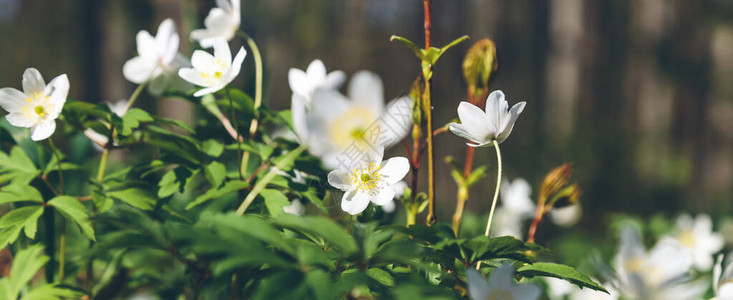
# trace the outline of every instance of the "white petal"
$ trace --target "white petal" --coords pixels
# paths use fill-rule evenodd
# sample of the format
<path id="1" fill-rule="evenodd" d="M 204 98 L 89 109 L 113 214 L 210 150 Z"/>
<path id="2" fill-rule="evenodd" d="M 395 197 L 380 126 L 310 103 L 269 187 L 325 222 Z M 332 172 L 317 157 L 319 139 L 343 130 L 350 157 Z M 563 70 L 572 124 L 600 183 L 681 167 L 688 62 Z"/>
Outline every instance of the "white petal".
<path id="1" fill-rule="evenodd" d="M 200 50 L 196 50 L 192 55 L 191 59 L 191 63 L 194 69 L 200 72 L 210 73 L 214 66 L 212 65 L 214 61 L 214 57 L 209 53 L 205 51 Z"/>
<path id="2" fill-rule="evenodd" d="M 7 111 L 11 113 L 16 112 L 20 112 L 23 106 L 26 102 L 27 95 L 16 89 L 12 88 L 2 88 L 0 91 L 0 106 Z"/>
<path id="3" fill-rule="evenodd" d="M 148 91 L 153 95 L 159 96 L 168 87 L 169 83 L 171 80 L 171 74 L 166 72 L 154 78 L 149 82 L 148 87 Z"/>
<path id="4" fill-rule="evenodd" d="M 387 188 L 383 188 L 372 198 L 372 202 L 373 202 L 378 205 L 384 205 L 388 203 L 392 202 L 395 196 L 395 190 L 390 187 L 385 187 Z"/>
<path id="5" fill-rule="evenodd" d="M 311 85 L 305 72 L 299 69 L 291 68 L 288 73 L 288 79 L 290 87 L 292 92 L 303 97 L 310 97 L 312 92 Z"/>
<path id="6" fill-rule="evenodd" d="M 42 122 L 31 128 L 31 139 L 34 141 L 38 141 L 43 140 L 49 137 L 55 132 L 56 126 L 55 120 L 47 120 Z"/>
<path id="7" fill-rule="evenodd" d="M 243 62 L 245 58 L 247 53 L 245 49 L 241 47 L 231 63 L 231 67 L 226 84 L 227 84 L 232 81 L 239 75 L 241 68 Z"/>
<path id="8" fill-rule="evenodd" d="M 378 138 L 378 142 L 388 148 L 398 143 L 406 137 L 410 131 L 412 126 L 411 110 L 412 100 L 408 97 L 403 97 L 394 100 L 388 104 L 387 109 L 380 118 L 380 133 Z"/>
<path id="9" fill-rule="evenodd" d="M 324 64 L 321 60 L 317 59 L 312 61 L 307 68 L 306 73 L 309 79 L 314 82 L 323 82 L 326 80 L 327 72 L 326 68 Z"/>
<path id="10" fill-rule="evenodd" d="M 326 76 L 326 81 L 322 86 L 326 88 L 334 89 L 338 89 L 343 83 L 346 79 L 346 76 L 344 72 L 340 71 L 334 71 L 330 73 Z"/>
<path id="11" fill-rule="evenodd" d="M 369 195 L 358 191 L 359 190 L 353 190 L 344 194 L 341 205 L 342 209 L 346 212 L 352 215 L 358 214 L 364 211 L 370 202 Z"/>
<path id="12" fill-rule="evenodd" d="M 475 137 L 470 133 L 469 132 L 464 124 L 456 123 L 450 123 L 449 126 L 449 130 L 456 135 L 465 139 L 472 140 L 478 139 Z"/>
<path id="13" fill-rule="evenodd" d="M 326 152 L 326 148 L 330 145 L 330 129 L 333 119 L 347 111 L 353 105 L 342 95 L 335 91 L 323 89 L 317 89 L 314 93 L 311 109 L 306 117 L 306 124 L 308 128 L 309 136 L 309 150 L 315 155 L 319 156 Z"/>
<path id="14" fill-rule="evenodd" d="M 55 119 L 59 115 L 62 110 L 64 103 L 66 102 L 70 86 L 68 78 L 66 74 L 62 74 L 53 79 L 46 87 L 45 93 L 53 105 L 53 111 L 48 113 Z"/>
<path id="15" fill-rule="evenodd" d="M 136 36 L 136 41 L 137 45 L 138 55 L 144 57 L 148 59 L 153 59 L 157 57 L 155 38 L 148 32 L 144 30 L 140 30 Z"/>
<path id="16" fill-rule="evenodd" d="M 358 71 L 352 78 L 349 87 L 349 98 L 356 104 L 362 106 L 371 110 L 376 117 L 382 114 L 384 107 L 384 101 L 382 81 L 378 75 L 367 71 Z"/>
<path id="17" fill-rule="evenodd" d="M 218 59 L 220 59 L 227 64 L 231 64 L 232 62 L 231 51 L 228 43 L 225 39 L 221 38 L 217 39 L 214 43 L 214 57 Z M 241 49 L 240 52 L 242 51 Z"/>
<path id="18" fill-rule="evenodd" d="M 407 183 L 404 181 L 400 181 L 393 185 L 392 186 L 392 187 L 395 192 L 395 198 L 401 197 L 404 193 L 405 189 L 409 188 L 408 187 Z"/>
<path id="19" fill-rule="evenodd" d="M 383 178 L 387 185 L 393 185 L 403 179 L 410 169 L 410 164 L 407 158 L 403 157 L 393 157 L 381 163 L 379 170 L 379 173 Z"/>
<path id="20" fill-rule="evenodd" d="M 466 272 L 468 284 L 468 292 L 470 299 L 475 300 L 486 300 L 488 297 L 490 289 L 489 283 L 483 278 L 481 274 L 472 268 L 466 268 Z"/>
<path id="21" fill-rule="evenodd" d="M 492 287 L 496 287 L 496 286 L 504 288 L 513 286 L 513 279 L 514 269 L 511 265 L 505 264 L 500 267 L 492 272 L 491 277 L 489 283 Z"/>
<path id="22" fill-rule="evenodd" d="M 491 93 L 487 98 L 485 105 L 485 111 L 487 116 L 489 120 L 493 126 L 496 134 L 502 124 L 501 119 L 504 112 L 502 103 L 506 102 L 504 94 L 501 90 L 496 90 Z"/>
<path id="23" fill-rule="evenodd" d="M 168 18 L 163 21 L 158 27 L 158 31 L 155 38 L 156 46 L 158 53 L 164 64 L 169 64 L 174 58 L 178 50 L 179 44 L 179 37 L 175 30 L 175 24 L 172 19 Z"/>
<path id="24" fill-rule="evenodd" d="M 465 131 L 473 138 L 469 140 L 479 143 L 484 143 L 495 137 L 497 133 L 495 127 L 489 122 L 486 114 L 478 107 L 468 102 L 462 101 L 459 105 L 457 111 L 461 123 L 465 126 Z"/>
<path id="25" fill-rule="evenodd" d="M 126 79 L 131 82 L 138 84 L 145 82 L 149 79 L 153 72 L 156 66 L 154 63 L 145 59 L 141 56 L 137 56 L 127 61 L 123 66 L 123 74 Z"/>
<path id="26" fill-rule="evenodd" d="M 221 8 L 225 11 L 230 12 L 228 11 L 232 11 L 232 6 L 229 0 L 216 0 L 216 3 L 217 7 Z"/>
<path id="27" fill-rule="evenodd" d="M 504 126 L 504 128 L 497 138 L 497 141 L 500 143 L 504 141 L 511 133 L 515 123 L 519 115 L 523 110 L 525 106 L 526 102 L 519 102 L 512 107 L 509 112 L 509 117 Z"/>
<path id="28" fill-rule="evenodd" d="M 6 114 L 6 118 L 10 124 L 16 127 L 20 127 L 29 128 L 35 125 L 35 121 L 31 119 L 20 113 L 11 113 L 7 115 Z"/>
<path id="29" fill-rule="evenodd" d="M 200 46 L 203 48 L 209 48 L 213 47 L 215 38 L 219 36 L 207 29 L 196 29 L 191 32 L 190 38 L 199 42 Z"/>
<path id="30" fill-rule="evenodd" d="M 512 296 L 516 299 L 523 299 L 534 300 L 538 299 L 541 293 L 539 286 L 532 284 L 522 284 L 512 288 Z"/>
<path id="31" fill-rule="evenodd" d="M 38 70 L 34 68 L 27 68 L 24 72 L 22 82 L 23 89 L 26 94 L 31 94 L 35 92 L 38 93 L 43 93 L 45 88 L 45 82 L 42 76 Z"/>
<path id="32" fill-rule="evenodd" d="M 352 184 L 350 179 L 350 175 L 348 171 L 344 169 L 336 169 L 338 170 L 331 171 L 328 175 L 328 181 L 330 185 L 343 191 L 348 191 L 352 189 Z"/>
<path id="33" fill-rule="evenodd" d="M 179 77 L 189 82 L 199 86 L 205 86 L 207 83 L 201 75 L 201 72 L 194 70 L 196 69 L 188 68 L 181 68 L 178 72 Z"/>
<path id="34" fill-rule="evenodd" d="M 291 100 L 291 115 L 294 129 L 297 136 L 301 143 L 303 144 L 307 143 L 308 139 L 308 129 L 306 121 L 306 107 L 307 109 L 306 99 L 299 95 L 293 93 Z"/>
<path id="35" fill-rule="evenodd" d="M 726 283 L 725 283 L 717 290 L 718 294 L 718 300 L 733 300 L 733 283 L 728 282 Z"/>
<path id="36" fill-rule="evenodd" d="M 396 205 L 395 201 L 390 201 L 382 205 L 379 206 L 381 206 L 383 211 L 389 213 L 391 213 L 395 211 L 396 207 Z"/>
<path id="37" fill-rule="evenodd" d="M 198 91 L 193 94 L 194 97 L 200 97 L 209 94 L 214 93 L 226 87 L 224 86 L 226 85 L 220 84 L 204 88 Z"/>

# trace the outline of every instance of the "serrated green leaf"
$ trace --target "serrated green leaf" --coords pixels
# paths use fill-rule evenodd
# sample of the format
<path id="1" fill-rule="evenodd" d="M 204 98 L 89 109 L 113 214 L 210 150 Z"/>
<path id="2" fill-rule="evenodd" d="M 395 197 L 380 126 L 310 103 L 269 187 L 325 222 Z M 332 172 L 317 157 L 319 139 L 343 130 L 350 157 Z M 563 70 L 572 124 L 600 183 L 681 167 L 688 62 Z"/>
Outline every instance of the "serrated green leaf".
<path id="1" fill-rule="evenodd" d="M 521 276 L 530 278 L 537 276 L 553 277 L 565 280 L 576 285 L 607 293 L 609 292 L 600 285 L 592 280 L 586 275 L 569 266 L 559 264 L 542 262 L 531 264 L 520 267 L 516 272 Z"/>
<path id="2" fill-rule="evenodd" d="M 223 144 L 216 140 L 210 139 L 208 139 L 202 143 L 202 151 L 209 156 L 215 158 L 219 157 L 223 152 L 224 148 Z"/>
<path id="3" fill-rule="evenodd" d="M 282 214 L 272 222 L 283 227 L 311 234 L 320 237 L 336 246 L 342 253 L 347 254 L 355 253 L 358 248 L 355 239 L 339 225 L 332 220 L 324 217 L 316 216 L 310 216 L 300 217 L 287 214 Z"/>
<path id="4" fill-rule="evenodd" d="M 27 225 L 33 227 L 26 229 L 26 235 L 30 238 L 35 238 L 36 226 L 38 218 L 42 215 L 43 207 L 39 205 L 33 205 L 14 209 L 3 216 L 0 220 L 0 249 L 16 241 L 20 233 Z"/>
<path id="5" fill-rule="evenodd" d="M 11 268 L 8 284 L 9 289 L 3 293 L 8 295 L 7 299 L 17 299 L 18 295 L 21 290 L 49 260 L 48 256 L 43 255 L 43 246 L 36 244 L 19 251 L 14 258 Z"/>
<path id="6" fill-rule="evenodd" d="M 31 201 L 39 203 L 43 203 L 43 198 L 39 191 L 30 185 L 22 184 L 11 184 L 2 188 L 0 191 L 0 204 L 23 201 Z"/>
<path id="7" fill-rule="evenodd" d="M 122 124 L 121 129 L 119 133 L 124 136 L 132 135 L 132 130 L 138 128 L 141 123 L 150 122 L 154 120 L 148 113 L 141 109 L 137 108 L 133 108 L 128 111 L 122 117 Z"/>
<path id="8" fill-rule="evenodd" d="M 185 209 L 187 210 L 192 208 L 207 201 L 220 197 L 226 194 L 238 191 L 249 187 L 249 184 L 247 182 L 236 180 L 231 180 L 233 181 L 226 182 L 221 188 L 217 189 L 212 188 L 202 195 L 198 197 L 192 202 L 187 205 Z"/>
<path id="9" fill-rule="evenodd" d="M 107 192 L 107 196 L 129 204 L 129 205 L 145 210 L 152 210 L 157 202 L 157 198 L 152 195 L 146 191 L 140 188 L 134 187 L 123 190 Z"/>
<path id="10" fill-rule="evenodd" d="M 74 290 L 69 288 L 63 287 L 57 284 L 46 284 L 35 288 L 23 296 L 20 300 L 60 300 L 64 299 L 79 298 L 84 294 L 80 291 Z"/>
<path id="11" fill-rule="evenodd" d="M 264 200 L 265 205 L 267 208 L 271 216 L 276 217 L 284 213 L 283 207 L 290 205 L 290 201 L 288 199 L 281 191 L 273 189 L 263 189 L 260 193 Z"/>
<path id="12" fill-rule="evenodd" d="M 225 165 L 216 161 L 214 161 L 208 165 L 204 166 L 204 173 L 206 178 L 211 184 L 213 188 L 218 188 L 224 181 L 226 177 L 226 169 Z"/>
<path id="13" fill-rule="evenodd" d="M 463 247 L 469 257 L 471 262 L 477 262 L 482 260 L 502 258 L 508 258 L 529 263 L 533 262 L 533 258 L 524 253 L 532 248 L 522 241 L 521 241 L 509 236 L 505 236 L 493 238 L 489 238 L 484 236 L 479 236 L 474 238 L 470 239 L 463 243 Z"/>
<path id="14" fill-rule="evenodd" d="M 49 201 L 48 205 L 55 208 L 63 215 L 78 225 L 85 236 L 91 240 L 95 240 L 94 230 L 92 227 L 91 221 L 88 219 L 87 208 L 75 198 L 68 196 L 57 196 Z"/>

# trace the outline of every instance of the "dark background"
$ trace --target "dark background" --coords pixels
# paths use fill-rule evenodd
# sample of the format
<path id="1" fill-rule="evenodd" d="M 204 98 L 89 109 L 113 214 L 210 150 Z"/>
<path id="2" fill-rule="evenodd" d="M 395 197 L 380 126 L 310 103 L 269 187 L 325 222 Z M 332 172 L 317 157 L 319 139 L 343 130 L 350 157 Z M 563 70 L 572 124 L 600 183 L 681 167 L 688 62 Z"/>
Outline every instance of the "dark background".
<path id="1" fill-rule="evenodd" d="M 648 215 L 658 212 L 675 213 L 682 210 L 723 215 L 730 213 L 733 192 L 733 0 L 665 0 L 607 1 L 553 0 L 547 1 L 433 0 L 433 42 L 437 47 L 465 34 L 472 38 L 447 52 L 435 67 L 433 94 L 436 128 L 456 117 L 458 102 L 465 99 L 466 89 L 459 66 L 469 45 L 482 38 L 492 38 L 497 46 L 499 71 L 490 88 L 504 90 L 510 104 L 528 101 L 510 138 L 502 144 L 505 174 L 511 179 L 521 175 L 537 189 L 544 172 L 564 162 L 574 163 L 574 177 L 583 189 L 584 225 L 599 228 L 610 211 Z M 70 98 L 94 102 L 128 98 L 135 86 L 122 78 L 122 63 L 135 55 L 135 35 L 138 30 L 156 32 L 159 22 L 169 17 L 175 20 L 182 38 L 181 52 L 189 58 L 193 48 L 187 37 L 190 31 L 199 27 L 215 1 L 131 0 L 0 0 L 0 86 L 19 87 L 24 68 L 37 67 L 47 80 L 66 72 L 71 82 Z M 408 48 L 388 41 L 393 33 L 423 44 L 422 0 L 243 0 L 242 28 L 258 42 L 265 60 L 265 105 L 276 108 L 288 108 L 291 93 L 286 79 L 289 67 L 305 68 L 312 59 L 321 58 L 329 70 L 341 69 L 350 75 L 363 68 L 382 75 L 388 100 L 407 92 L 410 84 L 419 74 L 419 63 Z M 437 137 L 439 219 L 448 223 L 455 206 L 455 186 L 442 159 L 446 154 L 463 159 L 465 142 L 449 133 Z M 494 149 L 478 149 L 475 165 L 490 163 L 489 175 L 472 192 L 468 208 L 478 213 L 487 210 L 494 183 Z M 198 112 L 181 101 L 149 98 L 137 103 L 147 109 L 190 122 Z M 252 93 L 254 64 L 249 54 L 236 85 Z M 394 154 L 404 153 L 398 146 Z"/>

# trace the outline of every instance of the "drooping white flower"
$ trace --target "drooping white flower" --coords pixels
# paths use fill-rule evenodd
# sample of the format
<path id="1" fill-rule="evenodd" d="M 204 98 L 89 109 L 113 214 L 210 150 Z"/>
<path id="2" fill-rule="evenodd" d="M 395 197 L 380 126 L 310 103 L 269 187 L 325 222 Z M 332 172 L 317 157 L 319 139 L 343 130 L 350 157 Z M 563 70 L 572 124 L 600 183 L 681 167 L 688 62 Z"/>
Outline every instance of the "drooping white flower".
<path id="1" fill-rule="evenodd" d="M 288 79 L 290 87 L 293 93 L 291 103 L 291 110 L 294 129 L 299 139 L 303 142 L 307 142 L 308 133 L 306 123 L 306 113 L 311 109 L 313 96 L 316 89 L 324 89 L 337 90 L 345 80 L 345 74 L 341 71 L 335 71 L 328 73 L 325 66 L 321 60 L 317 59 L 310 63 L 305 72 L 299 69 L 291 68 L 288 74 Z"/>
<path id="2" fill-rule="evenodd" d="M 715 300 L 733 300 L 733 263 L 728 256 L 724 261 L 723 255 L 719 255 L 714 266 L 713 271 L 713 279 L 712 286 L 716 296 Z"/>
<path id="3" fill-rule="evenodd" d="M 688 214 L 683 214 L 678 217 L 677 222 L 677 231 L 675 238 L 687 249 L 693 254 L 695 267 L 702 271 L 709 271 L 713 264 L 713 254 L 717 252 L 723 248 L 724 241 L 722 236 L 712 230 L 712 221 L 708 215 L 700 214 L 694 219 Z"/>
<path id="4" fill-rule="evenodd" d="M 104 149 L 101 145 L 106 145 L 109 139 L 106 135 L 101 134 L 94 130 L 89 128 L 84 131 L 84 134 L 88 137 L 94 142 L 93 146 L 96 151 L 102 152 Z M 129 101 L 126 99 L 121 99 L 114 102 L 106 102 L 107 106 L 109 107 L 111 112 L 121 117 L 126 113 L 125 109 Z"/>
<path id="5" fill-rule="evenodd" d="M 291 204 L 282 208 L 285 213 L 297 216 L 302 216 L 305 212 L 305 207 L 302 202 L 299 201 L 301 200 L 296 199 L 291 202 Z"/>
<path id="6" fill-rule="evenodd" d="M 375 74 L 365 71 L 361 71 L 354 75 L 349 85 L 349 99 L 335 91 L 327 89 L 318 89 L 314 92 L 312 107 L 306 114 L 306 123 L 308 130 L 308 139 L 309 151 L 313 154 L 320 157 L 327 168 L 332 169 L 343 167 L 349 168 L 353 163 L 357 163 L 360 157 L 381 148 L 388 148 L 402 140 L 407 134 L 411 127 L 411 101 L 409 97 L 402 97 L 392 101 L 385 107 L 381 79 Z"/>
<path id="7" fill-rule="evenodd" d="M 242 46 L 232 61 L 230 48 L 226 40 L 222 38 L 217 38 L 214 43 L 214 55 L 202 50 L 196 50 L 193 54 L 191 60 L 192 68 L 183 68 L 178 71 L 179 76 L 189 82 L 204 88 L 194 93 L 195 98 L 208 94 L 213 93 L 225 87 L 239 74 L 243 61 L 246 55 L 245 49 Z"/>
<path id="8" fill-rule="evenodd" d="M 526 102 L 520 102 L 509 108 L 503 92 L 498 90 L 491 93 L 487 98 L 485 112 L 478 107 L 468 102 L 462 101 L 459 105 L 457 112 L 461 123 L 449 123 L 450 131 L 459 136 L 471 141 L 476 144 L 468 143 L 466 144 L 472 147 L 492 146 L 494 140 L 501 143 L 509 136 L 519 115 L 523 110 Z"/>
<path id="9" fill-rule="evenodd" d="M 550 220 L 554 223 L 560 226 L 565 227 L 569 227 L 575 225 L 580 219 L 582 215 L 582 207 L 577 203 L 565 207 L 557 208 L 553 208 L 549 213 Z"/>
<path id="10" fill-rule="evenodd" d="M 215 45 L 216 38 L 222 38 L 228 41 L 234 37 L 240 25 L 241 19 L 241 7 L 240 0 L 216 0 L 217 7 L 211 9 L 204 21 L 205 29 L 197 29 L 192 31 L 190 35 L 191 39 L 198 41 L 203 48 L 209 48 Z"/>
<path id="11" fill-rule="evenodd" d="M 374 154 L 363 158 L 355 167 L 337 169 L 328 173 L 328 181 L 330 185 L 345 192 L 342 198 L 341 206 L 344 211 L 352 215 L 358 214 L 365 210 L 370 202 L 372 202 L 377 205 L 384 205 L 392 201 L 395 196 L 395 189 L 392 187 L 399 182 L 407 173 L 410 167 L 407 159 L 403 157 L 394 157 L 382 162 L 382 155 L 383 149 Z"/>
<path id="12" fill-rule="evenodd" d="M 514 284 L 513 276 L 514 270 L 512 266 L 507 264 L 500 267 L 491 273 L 491 278 L 488 282 L 476 271 L 471 268 L 467 268 L 466 272 L 468 280 L 468 293 L 471 300 L 499 299 L 512 300 L 527 300 L 538 299 L 541 292 L 539 287 L 533 284 Z"/>
<path id="13" fill-rule="evenodd" d="M 59 75 L 48 83 L 47 86 L 39 71 L 33 68 L 29 68 L 24 71 L 22 82 L 23 92 L 13 88 L 4 88 L 0 89 L 0 104 L 9 114 L 5 117 L 11 125 L 18 127 L 31 128 L 31 139 L 35 141 L 44 140 L 53 134 L 56 128 L 56 124 L 55 119 L 59 116 L 66 101 L 70 86 L 68 78 L 66 74 Z"/>
<path id="14" fill-rule="evenodd" d="M 495 215 L 497 228 L 494 232 L 494 236 L 512 236 L 519 239 L 523 239 L 523 225 L 526 220 L 532 218 L 535 210 L 535 205 L 531 198 L 531 187 L 527 181 L 522 178 L 517 178 L 511 182 L 507 179 L 503 180 L 500 190 L 501 202 L 502 206 L 498 207 Z"/>
<path id="15" fill-rule="evenodd" d="M 636 299 L 644 299 L 657 300 L 670 299 L 691 300 L 700 298 L 707 288 L 707 284 L 699 281 L 691 281 L 689 273 L 694 262 L 693 257 L 679 242 L 671 238 L 662 238 L 647 254 L 634 227 L 627 227 L 622 230 L 621 243 L 615 259 L 615 268 L 618 275 L 619 290 L 624 296 Z"/>
<path id="16" fill-rule="evenodd" d="M 138 32 L 136 39 L 138 56 L 129 59 L 123 66 L 123 75 L 129 81 L 138 84 L 149 82 L 149 88 L 152 93 L 159 94 L 175 79 L 175 75 L 179 68 L 188 66 L 188 62 L 185 57 L 178 52 L 180 39 L 176 31 L 175 25 L 173 19 L 166 19 L 159 26 L 155 38 L 148 31 L 142 30 Z"/>

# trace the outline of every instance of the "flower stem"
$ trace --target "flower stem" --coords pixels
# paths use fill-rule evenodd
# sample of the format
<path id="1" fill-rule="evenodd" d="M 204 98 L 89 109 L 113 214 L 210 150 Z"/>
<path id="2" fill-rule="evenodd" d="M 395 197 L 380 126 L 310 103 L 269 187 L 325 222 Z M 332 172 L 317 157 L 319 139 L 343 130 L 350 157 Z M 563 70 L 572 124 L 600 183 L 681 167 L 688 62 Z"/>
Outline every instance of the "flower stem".
<path id="1" fill-rule="evenodd" d="M 113 143 L 113 139 L 116 131 L 114 127 L 113 128 L 109 138 L 104 148 L 100 162 L 98 171 L 97 176 L 97 181 L 100 182 L 103 180 L 106 169 L 111 143 Z M 148 82 L 144 82 L 137 87 L 133 92 L 128 101 L 128 102 L 121 115 L 124 115 L 133 105 Z"/>
<path id="2" fill-rule="evenodd" d="M 495 191 L 492 202 L 489 214 L 487 225 L 485 232 L 485 236 L 489 237 L 493 216 L 498 198 L 500 188 L 501 184 L 502 172 L 502 162 L 500 149 L 499 144 L 494 138 L 493 143 L 496 150 L 497 160 L 497 181 Z M 481 262 L 479 261 L 476 268 L 478 271 L 480 268 Z"/>
<path id="3" fill-rule="evenodd" d="M 61 160 L 56 148 L 53 142 L 52 138 L 49 137 L 48 141 L 51 149 L 56 159 L 57 169 L 59 177 L 59 181 L 60 187 L 59 187 L 61 195 L 65 195 L 65 188 L 63 175 L 61 167 Z"/>
<path id="4" fill-rule="evenodd" d="M 457 195 L 457 200 L 456 209 L 453 218 L 453 230 L 457 238 L 459 235 L 463 212 L 467 201 L 469 196 L 469 187 L 465 186 L 465 184 L 461 184 L 458 188 Z M 473 162 L 474 151 L 473 147 L 466 146 L 466 157 L 465 161 L 463 178 L 466 179 L 471 175 Z"/>
<path id="5" fill-rule="evenodd" d="M 254 200 L 255 198 L 276 175 L 278 171 L 283 169 L 290 164 L 307 148 L 306 145 L 301 145 L 299 147 L 284 155 L 278 163 L 272 168 L 257 182 L 250 192 L 245 198 L 242 203 L 239 207 L 236 212 L 240 216 L 244 214 L 244 213 Z"/>
<path id="6" fill-rule="evenodd" d="M 423 76 L 425 84 L 425 89 L 424 93 L 425 101 L 425 109 L 427 128 L 427 135 L 426 133 L 428 152 L 428 195 L 429 203 L 428 214 L 426 220 L 427 224 L 431 224 L 437 221 L 436 215 L 435 200 L 434 159 L 433 134 L 432 113 L 430 78 L 432 71 L 432 66 L 428 66 L 427 70 L 423 70 Z M 425 50 L 429 49 L 431 42 L 431 0 L 423 0 L 424 10 Z"/>
<path id="7" fill-rule="evenodd" d="M 61 229 L 59 241 L 59 275 L 58 282 L 61 283 L 63 282 L 65 269 L 65 259 L 66 237 L 66 221 L 63 217 L 61 220 Z"/>
<path id="8" fill-rule="evenodd" d="M 234 109 L 233 101 L 228 88 L 224 89 L 229 100 L 230 110 L 230 116 L 234 124 L 235 131 L 236 133 L 236 137 L 235 141 L 237 144 L 237 153 L 238 165 L 242 165 L 242 151 L 241 147 L 240 136 L 237 119 L 236 118 L 236 113 Z M 238 174 L 241 181 L 243 178 L 243 169 L 238 168 Z"/>
<path id="9" fill-rule="evenodd" d="M 254 136 L 258 127 L 258 110 L 262 103 L 263 77 L 263 66 L 262 57 L 258 47 L 254 40 L 248 35 L 242 31 L 238 31 L 238 34 L 245 39 L 252 53 L 255 64 L 255 83 L 256 87 L 255 92 L 254 106 L 255 118 L 252 119 L 249 130 L 249 134 L 250 138 Z M 240 172 L 245 173 L 247 167 L 250 155 L 250 152 L 245 152 L 240 165 Z"/>
<path id="10" fill-rule="evenodd" d="M 528 235 L 527 242 L 531 243 L 535 243 L 535 237 L 538 227 L 538 226 L 546 212 L 545 209 L 545 205 L 546 197 L 540 195 L 533 220 L 528 231 Z"/>

